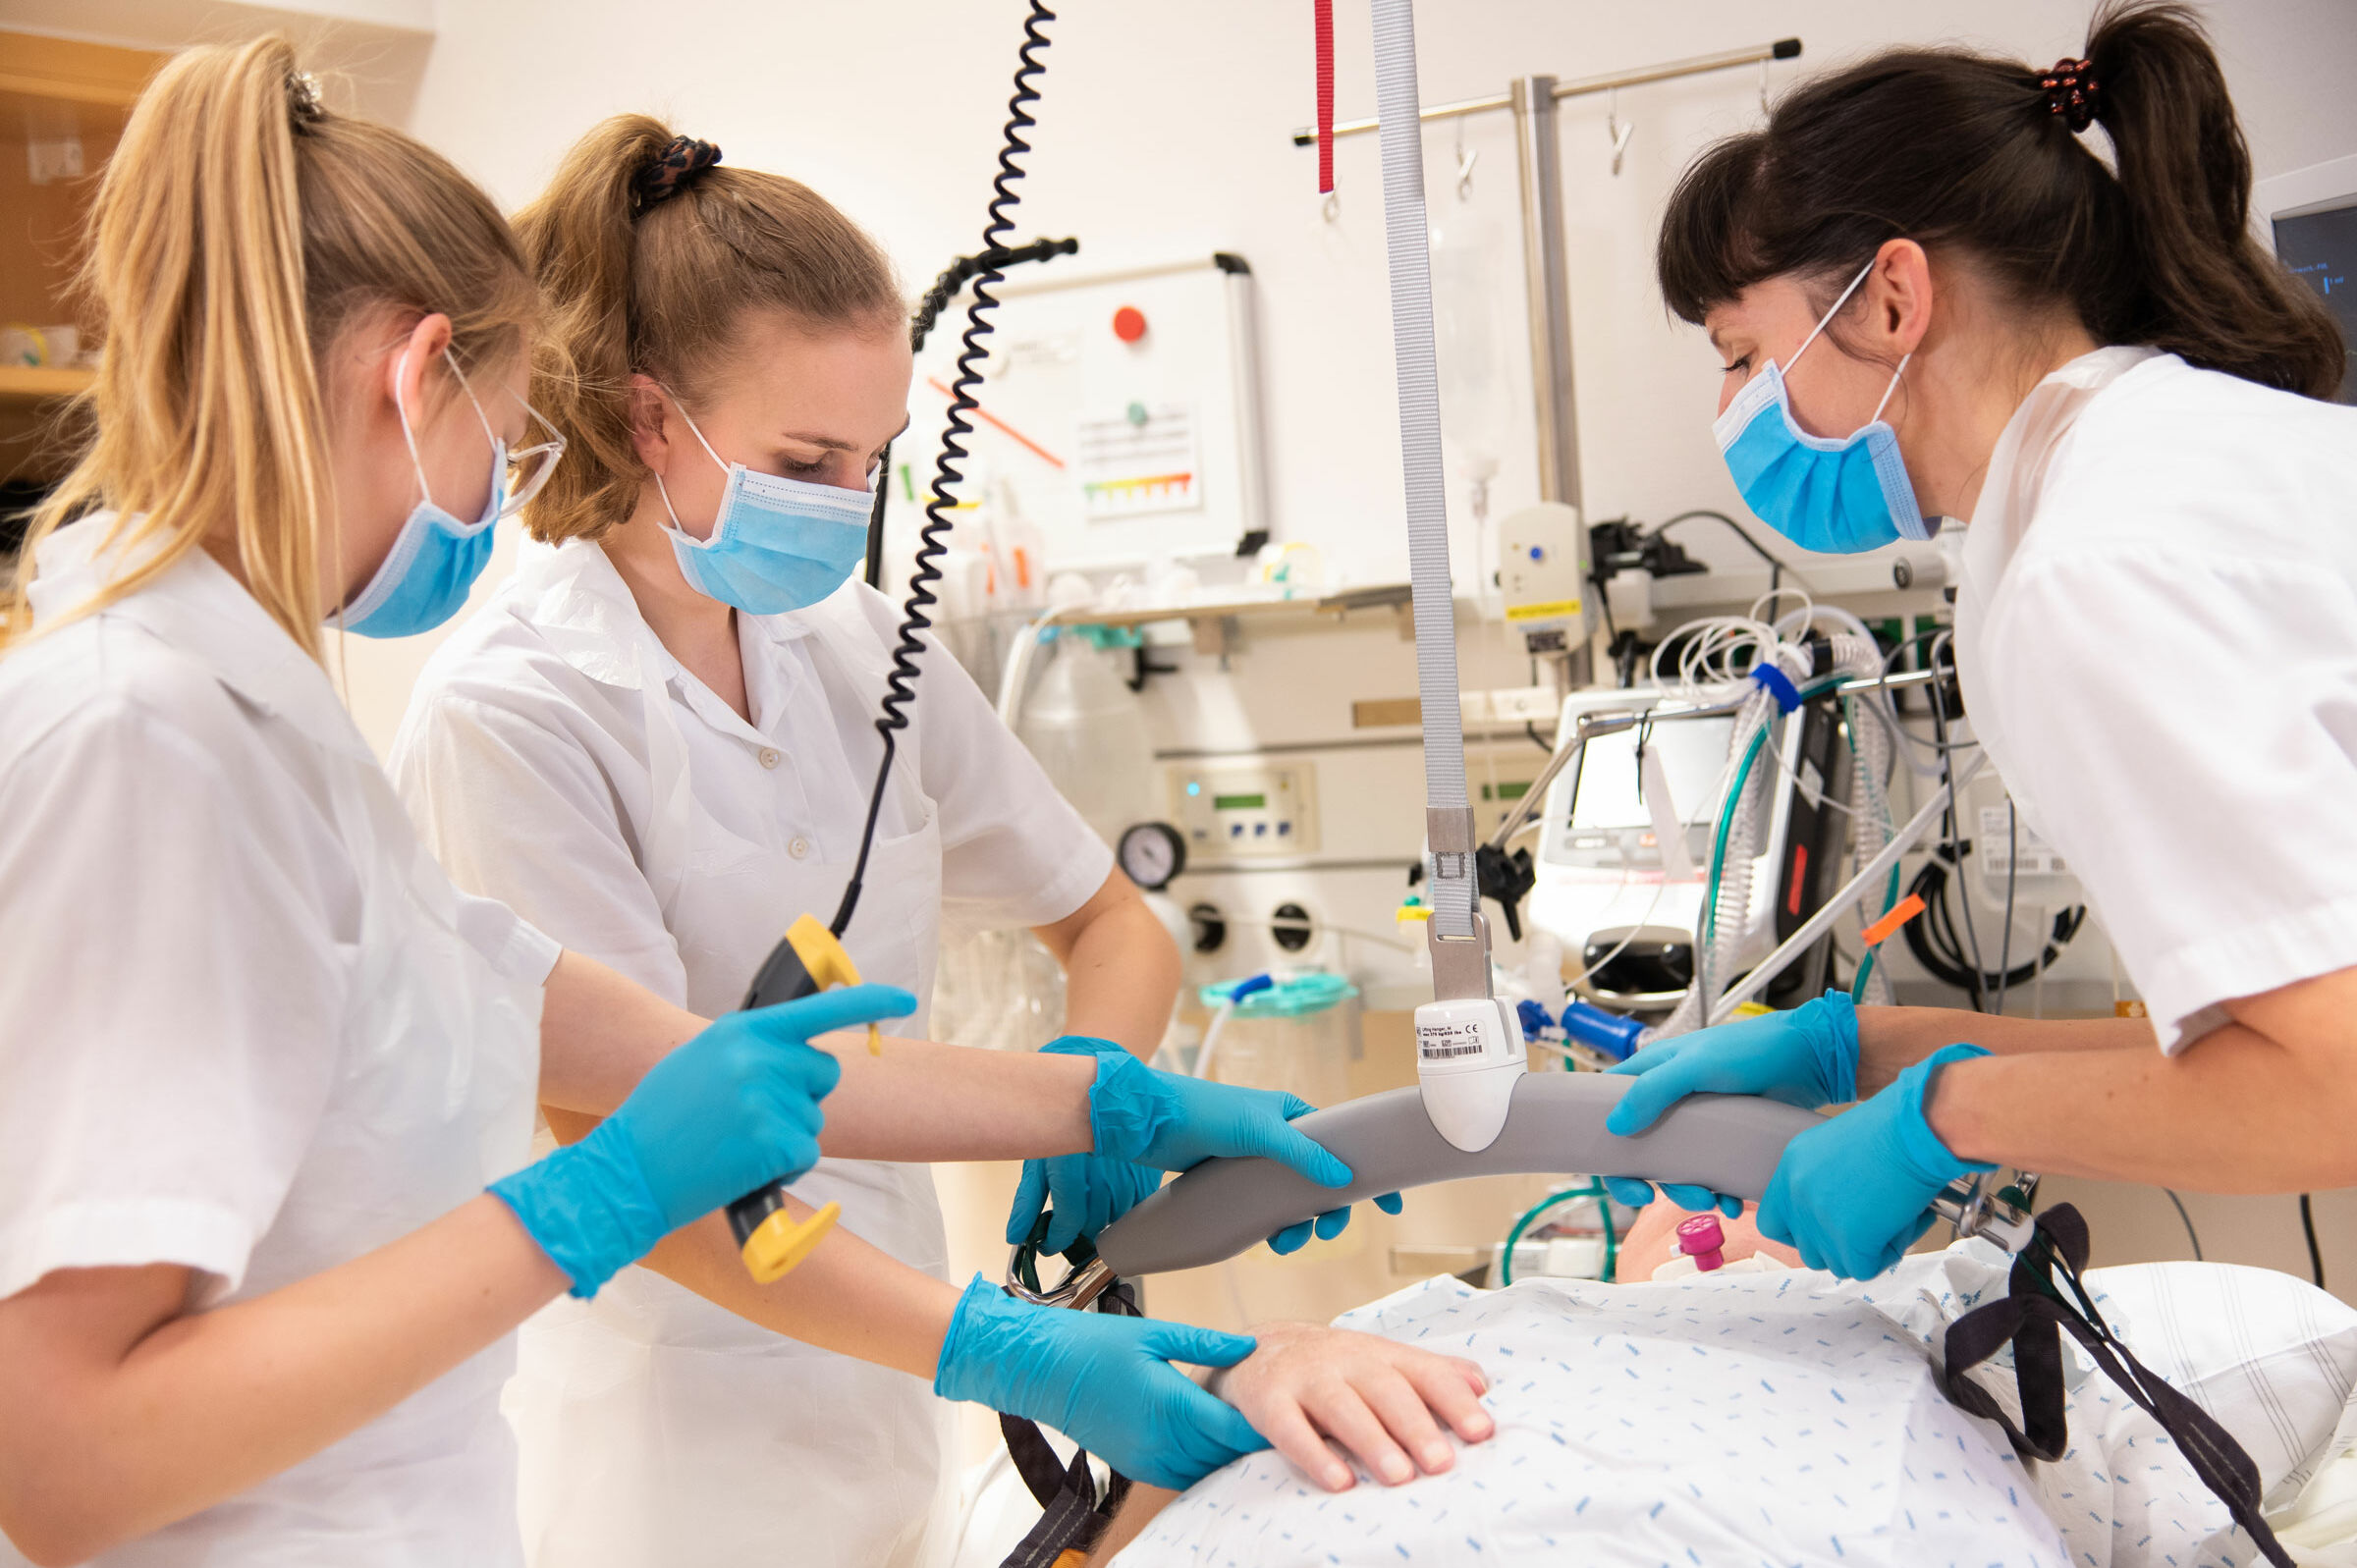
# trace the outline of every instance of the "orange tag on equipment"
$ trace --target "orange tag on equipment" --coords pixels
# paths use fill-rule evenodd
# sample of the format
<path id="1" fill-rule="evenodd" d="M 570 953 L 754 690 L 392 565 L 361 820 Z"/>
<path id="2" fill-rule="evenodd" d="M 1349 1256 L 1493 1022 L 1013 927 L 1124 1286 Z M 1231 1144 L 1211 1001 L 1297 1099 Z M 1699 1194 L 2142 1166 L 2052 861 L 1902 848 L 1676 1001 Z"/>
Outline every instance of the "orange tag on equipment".
<path id="1" fill-rule="evenodd" d="M 1910 893 L 1902 901 L 1861 931 L 1861 939 L 1868 947 L 1877 946 L 1925 910 L 1927 904 L 1919 894 Z"/>

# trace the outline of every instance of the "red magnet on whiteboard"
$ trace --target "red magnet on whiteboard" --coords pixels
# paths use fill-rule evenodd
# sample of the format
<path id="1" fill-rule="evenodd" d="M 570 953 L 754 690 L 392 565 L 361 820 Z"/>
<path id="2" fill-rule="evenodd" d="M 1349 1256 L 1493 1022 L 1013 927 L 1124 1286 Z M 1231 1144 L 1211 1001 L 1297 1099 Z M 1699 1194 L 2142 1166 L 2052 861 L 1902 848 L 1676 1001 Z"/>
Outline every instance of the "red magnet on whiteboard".
<path id="1" fill-rule="evenodd" d="M 1126 344 L 1135 344 L 1143 338 L 1147 331 L 1147 322 L 1143 312 L 1133 306 L 1124 305 L 1115 312 L 1112 325 L 1116 338 Z"/>

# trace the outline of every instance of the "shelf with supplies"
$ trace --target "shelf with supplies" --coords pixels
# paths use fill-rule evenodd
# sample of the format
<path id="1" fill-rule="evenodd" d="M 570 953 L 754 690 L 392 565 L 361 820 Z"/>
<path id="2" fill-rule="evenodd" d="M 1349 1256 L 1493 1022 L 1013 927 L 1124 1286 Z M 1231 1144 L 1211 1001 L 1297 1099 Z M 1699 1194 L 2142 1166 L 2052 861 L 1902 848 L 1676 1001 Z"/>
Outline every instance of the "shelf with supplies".
<path id="1" fill-rule="evenodd" d="M 75 396 L 86 390 L 92 383 L 95 372 L 87 368 L 50 366 L 0 365 L 0 403 L 19 404 Z"/>

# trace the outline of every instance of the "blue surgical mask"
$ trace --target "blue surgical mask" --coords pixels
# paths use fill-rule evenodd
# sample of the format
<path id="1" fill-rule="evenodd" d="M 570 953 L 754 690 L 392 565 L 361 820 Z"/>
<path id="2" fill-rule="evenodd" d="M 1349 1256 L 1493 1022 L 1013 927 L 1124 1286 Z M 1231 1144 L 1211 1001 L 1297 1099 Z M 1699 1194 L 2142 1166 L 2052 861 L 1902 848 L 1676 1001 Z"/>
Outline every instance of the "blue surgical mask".
<path id="1" fill-rule="evenodd" d="M 1856 554 L 1903 539 L 1931 538 L 1901 458 L 1894 430 L 1880 417 L 1912 354 L 1903 357 L 1867 425 L 1845 438 L 1822 438 L 1803 431 L 1792 416 L 1784 370 L 1771 359 L 1714 423 L 1714 432 L 1743 500 L 1767 524 L 1807 551 Z M 1871 261 L 1842 293 L 1792 357 L 1795 364 L 1872 269 Z"/>
<path id="2" fill-rule="evenodd" d="M 447 348 L 443 357 L 475 409 L 492 450 L 490 492 L 481 517 L 466 524 L 431 499 L 410 418 L 396 392 L 396 404 L 422 497 L 405 521 L 389 553 L 360 594 L 328 620 L 330 624 L 367 637 L 392 638 L 413 635 L 442 624 L 462 608 L 493 553 L 495 522 L 518 512 L 544 484 L 566 443 L 535 414 L 550 439 L 512 456 L 493 430 Z M 511 468 L 520 463 L 531 470 L 513 494 L 508 491 Z"/>
<path id="3" fill-rule="evenodd" d="M 709 537 L 699 541 L 684 531 L 659 474 L 655 480 L 671 520 L 666 526 L 685 579 L 700 593 L 746 613 L 765 615 L 800 610 L 821 602 L 842 587 L 864 559 L 873 501 L 872 490 L 850 490 L 757 472 L 721 460 L 682 406 L 682 417 L 728 479 Z"/>

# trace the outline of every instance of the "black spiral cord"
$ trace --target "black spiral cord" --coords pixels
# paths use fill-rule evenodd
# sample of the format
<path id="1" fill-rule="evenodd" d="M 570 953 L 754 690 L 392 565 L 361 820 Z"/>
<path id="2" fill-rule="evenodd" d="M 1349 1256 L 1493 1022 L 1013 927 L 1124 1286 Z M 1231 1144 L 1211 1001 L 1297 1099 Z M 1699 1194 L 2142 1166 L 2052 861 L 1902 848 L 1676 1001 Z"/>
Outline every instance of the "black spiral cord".
<path id="1" fill-rule="evenodd" d="M 968 281 L 987 268 L 1003 268 L 1026 262 L 1041 262 L 1079 251 L 1079 242 L 1074 237 L 1061 240 L 1036 240 L 1022 246 L 993 247 L 980 254 L 959 257 L 937 277 L 911 320 L 910 340 L 912 352 L 921 351 L 938 318 Z M 864 576 L 869 587 L 882 586 L 884 524 L 888 502 L 891 445 L 888 441 L 879 460 L 875 500 L 871 512 Z"/>
<path id="2" fill-rule="evenodd" d="M 857 905 L 888 784 L 899 732 L 910 725 L 906 707 L 913 701 L 924 645 L 921 634 L 933 624 L 925 610 L 939 601 L 931 586 L 943 578 L 939 564 L 947 553 L 946 536 L 951 527 L 952 486 L 963 478 L 959 464 L 969 455 L 961 440 L 974 432 L 967 414 L 977 406 L 985 340 L 994 330 L 986 315 L 998 305 L 989 290 L 1005 277 L 998 256 L 1014 227 L 1008 211 L 1020 199 L 1012 187 L 1026 173 L 1015 157 L 1033 150 L 1021 134 L 1037 125 L 1028 108 L 1040 99 L 1031 81 L 1045 71 L 1037 55 L 1052 42 L 1042 27 L 1057 16 L 1042 0 L 1031 0 L 1008 111 L 977 269 L 971 280 L 972 296 L 952 389 L 952 401 L 916 552 L 877 730 L 884 744 L 856 861 L 829 930 L 841 938 Z"/>

